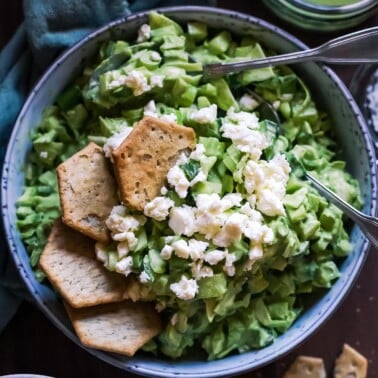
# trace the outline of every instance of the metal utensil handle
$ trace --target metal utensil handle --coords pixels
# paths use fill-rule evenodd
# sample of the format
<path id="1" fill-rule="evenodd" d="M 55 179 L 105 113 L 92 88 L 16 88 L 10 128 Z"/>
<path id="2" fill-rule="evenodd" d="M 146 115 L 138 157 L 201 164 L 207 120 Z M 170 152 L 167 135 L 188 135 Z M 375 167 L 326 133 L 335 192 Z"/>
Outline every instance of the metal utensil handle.
<path id="1" fill-rule="evenodd" d="M 263 58 L 230 63 L 217 63 L 204 65 L 203 70 L 204 75 L 209 77 L 222 76 L 231 72 L 236 73 L 247 69 L 258 68 L 283 64 L 295 63 L 309 61 L 320 61 L 337 64 L 347 63 L 351 64 L 362 63 L 371 63 L 378 62 L 378 49 L 375 47 L 378 46 L 378 27 L 372 27 L 336 38 L 316 48 Z"/>
<path id="2" fill-rule="evenodd" d="M 315 49 L 315 51 L 321 61 L 335 64 L 340 63 L 369 63 L 378 61 L 378 27 L 373 27 L 345 35 L 327 42 Z"/>
<path id="3" fill-rule="evenodd" d="M 307 61 L 316 60 L 317 51 L 313 49 L 309 49 L 311 50 L 298 51 L 290 53 L 268 57 L 251 60 L 247 60 L 238 62 L 226 63 L 221 63 L 207 64 L 203 66 L 203 72 L 205 76 L 213 77 L 218 76 L 222 76 L 228 73 L 235 73 L 243 71 L 247 69 L 253 69 L 260 68 L 282 64 L 286 64 Z"/>
<path id="4" fill-rule="evenodd" d="M 370 242 L 378 249 L 378 219 L 374 217 L 364 214 L 357 210 L 327 188 L 316 179 L 310 174 L 306 172 L 306 177 L 319 192 L 331 202 L 336 206 L 342 210 L 344 214 L 345 214 L 357 224 L 358 224 L 361 229 Z"/>

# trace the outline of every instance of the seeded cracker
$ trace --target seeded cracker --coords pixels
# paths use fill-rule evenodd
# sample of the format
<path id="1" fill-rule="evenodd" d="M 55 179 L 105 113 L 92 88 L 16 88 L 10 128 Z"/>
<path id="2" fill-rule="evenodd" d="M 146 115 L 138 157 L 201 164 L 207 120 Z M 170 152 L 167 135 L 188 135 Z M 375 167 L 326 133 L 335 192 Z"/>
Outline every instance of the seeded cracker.
<path id="1" fill-rule="evenodd" d="M 105 222 L 112 209 L 118 202 L 116 181 L 108 166 L 108 162 L 103 153 L 102 148 L 94 143 L 90 143 L 86 147 L 58 166 L 57 170 L 60 198 L 63 215 L 62 219 L 64 223 L 78 231 L 98 241 L 105 243 L 110 242 L 110 235 Z"/>
<path id="2" fill-rule="evenodd" d="M 335 364 L 334 373 L 334 378 L 351 378 L 349 377 L 358 378 L 366 378 L 368 365 L 367 359 L 354 349 L 350 346 L 344 343 L 342 352 L 336 360 Z"/>
<path id="3" fill-rule="evenodd" d="M 161 321 L 157 313 L 149 303 L 135 303 L 128 301 L 118 303 L 114 303 L 81 309 L 74 309 L 67 305 L 66 308 L 75 330 L 80 340 L 85 346 L 111 352 L 119 353 L 128 356 L 133 356 L 137 350 L 159 333 L 162 328 Z"/>
<path id="4" fill-rule="evenodd" d="M 95 257 L 94 246 L 94 241 L 68 227 L 58 220 L 53 226 L 46 245 L 41 255 L 40 262 L 40 267 L 45 273 L 52 284 L 72 307 L 78 308 L 100 304 L 114 302 L 123 300 L 126 290 L 126 280 L 122 275 L 108 271 L 101 264 Z"/>
<path id="5" fill-rule="evenodd" d="M 172 123 L 166 122 L 154 117 L 145 117 L 134 126 L 132 131 L 129 135 L 117 149 L 113 151 L 113 156 L 115 171 L 119 186 L 122 200 L 126 205 L 143 212 L 145 204 L 155 198 L 159 193 L 161 188 L 164 184 L 169 170 L 175 162 L 180 152 L 195 147 L 195 134 L 194 129 Z"/>
<path id="6" fill-rule="evenodd" d="M 283 376 L 283 378 L 326 378 L 326 373 L 323 359 L 307 356 L 298 356 L 288 369 Z"/>

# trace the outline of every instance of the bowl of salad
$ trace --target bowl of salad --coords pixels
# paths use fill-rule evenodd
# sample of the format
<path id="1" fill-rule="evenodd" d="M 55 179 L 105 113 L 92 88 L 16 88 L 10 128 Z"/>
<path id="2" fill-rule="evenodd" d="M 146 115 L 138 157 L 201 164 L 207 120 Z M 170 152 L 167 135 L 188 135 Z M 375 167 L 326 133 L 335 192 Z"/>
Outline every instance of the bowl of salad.
<path id="1" fill-rule="evenodd" d="M 363 265 L 369 245 L 359 229 L 305 181 L 290 164 L 290 156 L 295 156 L 307 170 L 347 201 L 369 214 L 376 214 L 377 176 L 373 145 L 366 126 L 356 104 L 342 82 L 328 67 L 313 63 L 264 68 L 213 79 L 203 78 L 201 65 L 212 62 L 237 61 L 304 49 L 305 45 L 294 37 L 267 22 L 244 14 L 213 8 L 191 6 L 164 8 L 151 12 L 142 12 L 116 21 L 91 34 L 58 58 L 33 89 L 18 118 L 8 147 L 2 180 L 2 213 L 10 251 L 25 282 L 38 306 L 64 334 L 99 358 L 122 369 L 146 376 L 208 377 L 233 375 L 261 367 L 284 355 L 307 338 L 325 322 L 347 294 Z M 84 204 L 91 196 L 91 188 L 74 191 L 74 184 L 65 185 L 79 173 L 83 175 L 80 183 L 91 181 L 99 171 L 93 168 L 94 152 L 105 162 L 116 196 L 104 219 L 88 211 L 86 228 L 105 223 L 105 236 L 91 238 L 92 257 L 107 271 L 128 283 L 127 308 L 134 310 L 132 303 L 149 302 L 160 322 L 158 331 L 143 341 L 136 352 L 125 356 L 117 349 L 86 343 L 77 327 L 78 319 L 64 285 L 55 280 L 45 262 L 58 234 L 64 251 L 72 233 L 79 238 L 90 234 L 67 219 L 82 205 L 77 201 L 67 210 L 66 202 L 73 192 L 82 196 Z M 261 102 L 268 102 L 278 111 L 279 122 L 265 119 Z M 72 264 L 59 262 L 56 275 L 70 271 Z M 66 225 L 63 233 L 55 230 L 60 217 Z M 78 159 L 85 155 L 89 160 L 86 169 Z M 100 178 L 96 190 L 111 181 Z M 177 152 L 164 161 L 168 150 Z M 181 148 L 182 138 L 190 140 Z M 156 191 L 151 194 L 152 181 Z"/>

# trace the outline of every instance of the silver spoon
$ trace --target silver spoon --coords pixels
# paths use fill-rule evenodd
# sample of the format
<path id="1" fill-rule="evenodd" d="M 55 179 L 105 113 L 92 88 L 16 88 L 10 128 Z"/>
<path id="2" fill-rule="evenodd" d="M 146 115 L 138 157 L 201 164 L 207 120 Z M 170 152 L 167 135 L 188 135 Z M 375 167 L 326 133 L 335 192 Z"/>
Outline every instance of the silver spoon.
<path id="1" fill-rule="evenodd" d="M 292 155 L 291 164 L 294 164 L 299 170 L 304 178 L 306 178 L 318 191 L 322 195 L 337 207 L 358 225 L 369 241 L 378 249 L 378 218 L 364 214 L 353 207 L 324 185 L 304 169 L 302 165 L 297 158 Z M 251 91 L 248 93 L 257 100 L 259 104 L 255 111 L 263 112 L 263 117 L 277 124 L 277 127 L 280 128 L 280 123 L 278 114 L 271 104 L 265 101 L 262 97 Z"/>
<path id="2" fill-rule="evenodd" d="M 263 58 L 236 62 L 207 64 L 203 66 L 203 74 L 207 77 L 215 77 L 222 76 L 228 73 L 234 73 L 249 69 L 259 68 L 284 64 L 295 63 L 309 61 L 318 61 L 336 64 L 348 64 L 371 63 L 378 62 L 378 26 L 348 34 L 329 41 L 316 48 Z"/>

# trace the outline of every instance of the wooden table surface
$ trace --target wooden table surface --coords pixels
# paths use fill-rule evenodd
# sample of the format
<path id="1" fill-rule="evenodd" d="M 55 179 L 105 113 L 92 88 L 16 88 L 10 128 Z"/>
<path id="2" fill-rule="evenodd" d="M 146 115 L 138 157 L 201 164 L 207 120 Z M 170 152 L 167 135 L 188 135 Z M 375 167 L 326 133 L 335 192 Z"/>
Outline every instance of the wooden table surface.
<path id="1" fill-rule="evenodd" d="M 0 374 L 29 372 L 58 377 L 137 377 L 132 374 L 113 367 L 95 358 L 73 343 L 56 329 L 44 315 L 30 303 L 23 303 L 15 317 L 0 336 Z M 324 358 L 328 372 L 331 373 L 334 360 L 342 348 L 343 343 L 347 343 L 354 347 L 369 359 L 369 377 L 378 378 L 378 251 L 372 249 L 361 273 L 352 290 L 339 308 L 323 327 L 308 340 L 289 354 L 275 362 L 258 370 L 239 376 L 246 378 L 271 378 L 280 377 L 282 373 L 298 354 L 305 354 Z M 282 22 L 265 9 L 259 0 L 243 1 L 220 0 L 218 6 L 247 13 L 264 19 L 273 23 L 295 35 L 311 46 L 315 46 L 338 34 L 322 34 L 302 31 Z M 22 18 L 21 0 L 14 0 L 10 2 L 0 2 L 0 47 L 9 39 Z M 348 86 L 355 67 L 339 67 L 334 69 Z M 378 25 L 378 12 L 373 17 L 357 28 Z"/>

